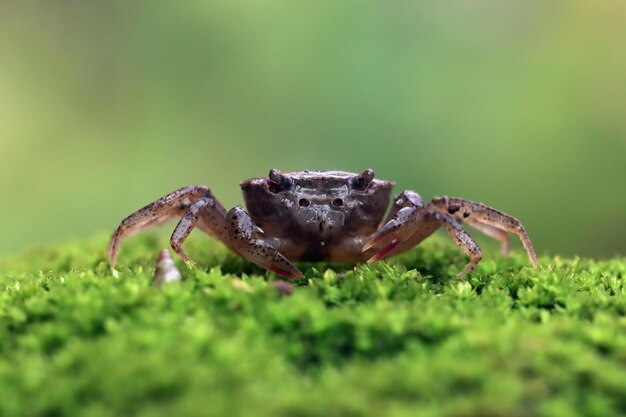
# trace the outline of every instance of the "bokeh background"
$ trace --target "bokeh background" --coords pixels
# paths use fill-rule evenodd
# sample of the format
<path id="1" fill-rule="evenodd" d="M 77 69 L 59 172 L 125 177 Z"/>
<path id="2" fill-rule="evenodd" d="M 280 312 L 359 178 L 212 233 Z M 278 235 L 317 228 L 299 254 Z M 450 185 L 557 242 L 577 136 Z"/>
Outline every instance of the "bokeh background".
<path id="1" fill-rule="evenodd" d="M 426 198 L 446 194 L 483 201 L 523 219 L 539 253 L 604 257 L 626 253 L 626 1 L 464 1 L 448 2 L 319 0 L 314 2 L 274 1 L 116 1 L 0 1 L 0 257 L 32 246 L 112 231 L 125 215 L 169 191 L 188 184 L 208 184 L 227 207 L 241 202 L 238 180 L 265 175 L 271 166 L 286 171 L 306 168 L 360 171 L 371 166 L 379 177 L 397 181 L 397 191 L 411 187 Z"/>

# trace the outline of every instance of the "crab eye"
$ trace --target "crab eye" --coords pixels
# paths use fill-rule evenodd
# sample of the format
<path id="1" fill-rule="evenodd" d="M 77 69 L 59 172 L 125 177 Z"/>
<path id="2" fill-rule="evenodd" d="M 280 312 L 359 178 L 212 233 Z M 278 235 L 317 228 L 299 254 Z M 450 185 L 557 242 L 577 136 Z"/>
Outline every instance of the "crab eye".
<path id="1" fill-rule="evenodd" d="M 352 185 L 354 189 L 360 190 L 364 190 L 367 188 L 374 178 L 374 171 L 371 169 L 366 169 L 363 173 L 355 177 L 352 181 Z"/>
<path id="2" fill-rule="evenodd" d="M 342 199 L 341 198 L 337 198 L 332 201 L 332 205 L 335 207 L 340 207 L 344 204 Z"/>
<path id="3" fill-rule="evenodd" d="M 268 186 L 269 190 L 273 193 L 277 193 L 285 190 L 291 187 L 292 181 L 288 176 L 276 169 L 271 169 L 268 175 Z"/>
<path id="4" fill-rule="evenodd" d="M 299 200 L 298 204 L 302 207 L 308 207 L 310 205 L 310 201 L 307 199 L 303 198 Z"/>

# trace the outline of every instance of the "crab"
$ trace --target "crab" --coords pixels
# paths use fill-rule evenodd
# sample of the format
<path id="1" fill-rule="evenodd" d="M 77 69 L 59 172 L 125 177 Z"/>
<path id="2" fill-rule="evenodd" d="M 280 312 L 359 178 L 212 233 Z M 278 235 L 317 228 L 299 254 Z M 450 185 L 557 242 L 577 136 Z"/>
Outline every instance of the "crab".
<path id="1" fill-rule="evenodd" d="M 481 248 L 461 225 L 466 224 L 499 241 L 504 257 L 509 253 L 509 232 L 519 236 L 533 267 L 538 268 L 536 255 L 528 235 L 520 221 L 513 217 L 481 203 L 460 198 L 436 197 L 426 204 L 418 193 L 410 190 L 403 191 L 394 198 L 387 216 L 393 182 L 374 178 L 374 170 L 368 169 L 359 174 L 340 171 L 301 171 L 285 173 L 273 168 L 265 178 L 253 178 L 240 183 L 247 210 L 238 205 L 228 210 L 218 201 L 208 187 L 199 185 L 183 187 L 160 198 L 126 217 L 112 235 L 109 247 L 110 266 L 114 270 L 122 239 L 175 218 L 181 218 L 171 236 L 170 245 L 185 262 L 193 264 L 182 246 L 192 230 L 197 228 L 217 239 L 230 249 L 251 262 L 288 279 L 303 279 L 303 273 L 294 265 L 293 261 L 326 261 L 343 263 L 376 262 L 412 249 L 442 226 L 454 242 L 470 259 L 458 275 L 463 276 L 473 270 L 482 258 Z"/>

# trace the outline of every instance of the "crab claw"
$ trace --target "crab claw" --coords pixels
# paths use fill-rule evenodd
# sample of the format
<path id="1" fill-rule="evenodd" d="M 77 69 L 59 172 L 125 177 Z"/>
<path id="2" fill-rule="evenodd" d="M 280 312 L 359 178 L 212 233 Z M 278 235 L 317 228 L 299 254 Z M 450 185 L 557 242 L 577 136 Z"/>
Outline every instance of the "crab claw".
<path id="1" fill-rule="evenodd" d="M 246 255 L 245 257 L 270 271 L 271 271 L 287 279 L 300 279 L 304 278 L 304 274 L 285 257 L 270 244 L 260 240 L 255 240 L 248 243 L 250 251 L 246 251 Z"/>
<path id="2" fill-rule="evenodd" d="M 367 262 L 373 262 L 381 259 L 385 257 L 400 243 L 408 239 L 414 233 L 415 229 L 411 226 L 416 222 L 418 215 L 415 207 L 405 207 L 397 212 L 388 222 L 379 229 L 363 247 L 362 253 L 374 247 L 381 247 Z"/>
<path id="3" fill-rule="evenodd" d="M 394 238 L 386 244 L 380 249 L 370 258 L 366 261 L 369 263 L 375 262 L 386 257 L 392 250 L 396 248 L 399 242 L 399 240 L 395 238 Z"/>
<path id="4" fill-rule="evenodd" d="M 290 279 L 299 279 L 304 277 L 303 273 L 295 266 L 271 244 L 257 237 L 257 235 L 261 229 L 255 225 L 247 212 L 241 206 L 236 206 L 227 213 L 227 227 L 229 231 L 229 237 L 231 245 L 241 256 L 258 265 L 283 277 Z"/>
<path id="5" fill-rule="evenodd" d="M 268 267 L 268 270 L 277 274 L 285 278 L 295 280 L 304 278 L 304 274 L 299 270 L 291 265 L 286 268 L 282 268 L 277 266 Z"/>

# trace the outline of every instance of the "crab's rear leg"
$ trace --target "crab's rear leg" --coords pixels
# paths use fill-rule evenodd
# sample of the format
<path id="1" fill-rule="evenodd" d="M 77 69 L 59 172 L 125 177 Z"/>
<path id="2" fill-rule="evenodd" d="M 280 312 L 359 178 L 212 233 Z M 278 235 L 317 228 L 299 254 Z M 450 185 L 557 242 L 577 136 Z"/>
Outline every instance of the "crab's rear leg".
<path id="1" fill-rule="evenodd" d="M 111 268 L 115 266 L 121 243 L 125 238 L 178 217 L 183 216 L 200 201 L 204 201 L 206 208 L 203 212 L 202 221 L 196 221 L 199 228 L 209 234 L 223 240 L 225 236 L 224 225 L 226 211 L 223 207 L 213 196 L 209 188 L 202 186 L 188 186 L 175 191 L 151 203 L 130 215 L 123 220 L 113 234 L 110 242 L 108 252 Z"/>
<path id="2" fill-rule="evenodd" d="M 493 229 L 508 233 L 512 233 L 518 235 L 527 253 L 533 267 L 537 269 L 538 265 L 537 258 L 530 239 L 521 222 L 513 217 L 481 203 L 459 198 L 437 197 L 432 200 L 431 205 L 437 208 L 440 212 L 450 214 L 460 221 L 464 221 L 489 235 L 494 236 L 488 232 L 497 233 Z M 489 228 L 481 228 L 482 224 Z M 504 240 L 496 238 L 505 244 Z M 506 243 L 508 247 L 508 240 Z"/>

